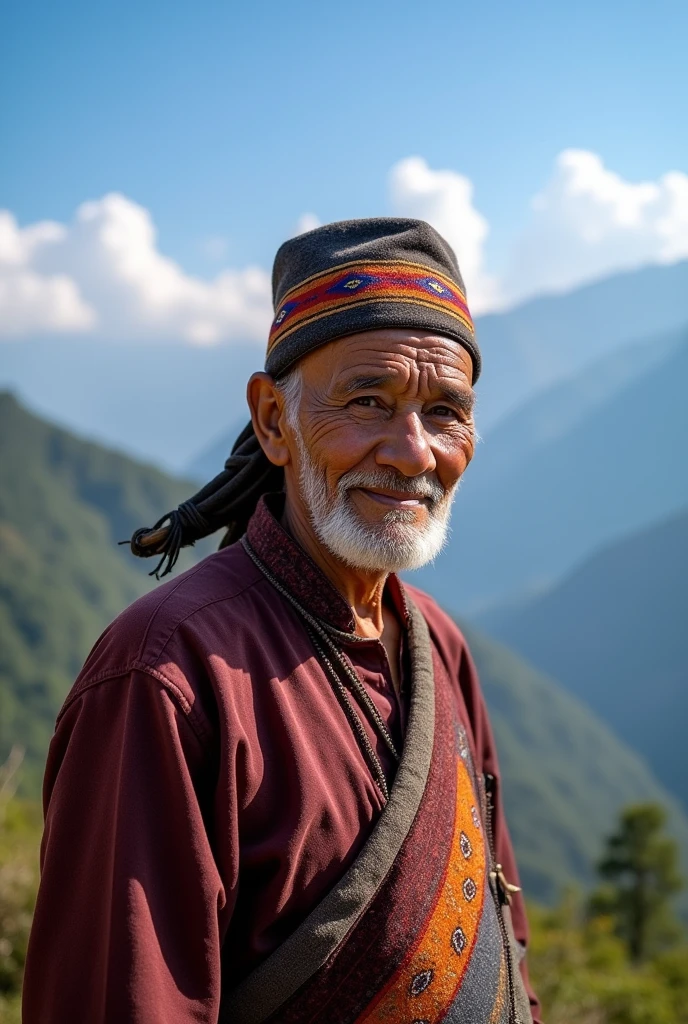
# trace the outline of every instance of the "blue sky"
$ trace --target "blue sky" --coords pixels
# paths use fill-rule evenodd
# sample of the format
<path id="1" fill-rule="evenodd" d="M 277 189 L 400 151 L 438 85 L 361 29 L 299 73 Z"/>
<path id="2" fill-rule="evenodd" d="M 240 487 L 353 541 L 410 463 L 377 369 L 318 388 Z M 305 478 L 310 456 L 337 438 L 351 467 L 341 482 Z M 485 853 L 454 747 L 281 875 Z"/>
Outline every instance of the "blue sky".
<path id="1" fill-rule="evenodd" d="M 684 3 L 438 3 L 317 4 L 313 3 L 52 3 L 24 0 L 7 6 L 0 63 L 4 97 L 0 134 L 3 152 L 0 202 L 23 223 L 45 218 L 67 221 L 79 203 L 117 189 L 152 211 L 159 230 L 161 248 L 196 274 L 213 272 L 199 242 L 215 235 L 228 239 L 227 262 L 266 264 L 303 211 L 312 210 L 323 220 L 390 212 L 384 184 L 390 167 L 401 158 L 419 153 L 435 168 L 453 168 L 474 181 L 476 204 L 492 225 L 487 251 L 496 264 L 526 216 L 530 198 L 544 184 L 557 154 L 567 147 L 590 149 L 628 180 L 653 179 L 669 169 L 688 170 L 686 39 L 688 35 L 688 6 Z"/>
<path id="2" fill-rule="evenodd" d="M 540 293 L 561 291 L 627 268 L 688 258 L 688 134 L 686 130 L 688 7 L 684 2 L 579 4 L 428 4 L 204 3 L 13 3 L 6 7 L 0 31 L 0 148 L 0 337 L 71 336 L 112 341 L 164 340 L 203 345 L 265 340 L 271 313 L 269 270 L 277 245 L 307 223 L 382 214 L 422 217 L 435 225 L 457 250 L 474 313 L 499 311 Z"/>

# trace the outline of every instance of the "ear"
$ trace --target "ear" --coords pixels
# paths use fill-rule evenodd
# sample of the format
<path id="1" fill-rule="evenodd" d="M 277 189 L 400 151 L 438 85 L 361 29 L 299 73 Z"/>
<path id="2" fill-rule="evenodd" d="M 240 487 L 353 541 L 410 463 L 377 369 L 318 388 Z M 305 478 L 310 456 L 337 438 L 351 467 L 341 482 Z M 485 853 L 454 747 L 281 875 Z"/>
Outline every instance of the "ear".
<path id="1" fill-rule="evenodd" d="M 282 428 L 284 423 L 283 410 L 283 399 L 272 377 L 264 372 L 256 372 L 250 378 L 247 388 L 247 398 L 251 414 L 254 431 L 265 454 L 271 463 L 277 466 L 286 466 L 290 461 L 290 455 L 285 435 Z"/>

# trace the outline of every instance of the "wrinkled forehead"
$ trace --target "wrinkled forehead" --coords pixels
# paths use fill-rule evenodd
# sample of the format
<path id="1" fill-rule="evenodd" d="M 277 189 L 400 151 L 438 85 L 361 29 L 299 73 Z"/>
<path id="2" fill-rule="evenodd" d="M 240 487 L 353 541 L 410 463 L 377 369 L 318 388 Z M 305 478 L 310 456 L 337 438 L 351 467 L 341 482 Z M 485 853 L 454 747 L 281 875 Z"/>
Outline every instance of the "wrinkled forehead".
<path id="1" fill-rule="evenodd" d="M 399 329 L 385 329 L 360 332 L 330 342 L 304 356 L 296 365 L 300 367 L 305 382 L 330 388 L 342 388 L 354 390 L 366 381 L 401 388 L 408 384 L 430 384 L 434 381 L 452 381 L 467 390 L 471 389 L 473 378 L 473 362 L 470 351 L 457 340 L 433 332 Z"/>

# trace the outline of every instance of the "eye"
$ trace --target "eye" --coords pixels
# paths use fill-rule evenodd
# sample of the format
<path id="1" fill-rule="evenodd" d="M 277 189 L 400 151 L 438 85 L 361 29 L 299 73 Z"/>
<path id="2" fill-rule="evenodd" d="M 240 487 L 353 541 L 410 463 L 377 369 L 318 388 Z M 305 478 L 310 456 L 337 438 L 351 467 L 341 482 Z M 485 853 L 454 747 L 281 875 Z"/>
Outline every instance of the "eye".
<path id="1" fill-rule="evenodd" d="M 378 399 L 373 396 L 360 396 L 360 397 L 353 399 L 351 404 L 353 404 L 364 407 L 369 408 L 381 407 Z"/>
<path id="2" fill-rule="evenodd" d="M 458 415 L 456 411 L 444 405 L 435 405 L 429 411 L 430 415 L 438 416 L 446 418 L 452 418 L 457 419 Z"/>

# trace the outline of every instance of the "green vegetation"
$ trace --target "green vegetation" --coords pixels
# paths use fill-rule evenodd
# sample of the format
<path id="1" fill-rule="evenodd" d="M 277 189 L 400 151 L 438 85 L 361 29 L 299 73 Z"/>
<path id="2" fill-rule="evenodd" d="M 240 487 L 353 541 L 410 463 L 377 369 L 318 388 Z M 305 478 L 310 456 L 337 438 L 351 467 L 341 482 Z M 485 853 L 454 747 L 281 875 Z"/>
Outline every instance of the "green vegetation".
<path id="1" fill-rule="evenodd" d="M 616 934 L 625 942 L 634 963 L 645 961 L 654 952 L 660 951 L 674 939 L 677 926 L 671 912 L 671 897 L 683 887 L 678 870 L 678 852 L 675 843 L 662 832 L 665 820 L 665 810 L 657 804 L 630 805 L 622 814 L 618 828 L 608 839 L 604 855 L 598 866 L 599 875 L 607 883 L 594 893 L 590 903 L 593 913 L 606 915 L 614 919 Z"/>
<path id="2" fill-rule="evenodd" d="M 38 848 L 41 831 L 41 818 L 39 805 L 13 799 L 23 754 L 20 747 L 15 747 L 4 765 L 0 765 L 0 1024 L 20 1024 L 20 991 L 32 914 L 38 882 Z"/>
<path id="3" fill-rule="evenodd" d="M 94 444 L 86 443 L 32 416 L 9 394 L 0 394 L 0 763 L 16 742 L 26 748 L 26 763 L 22 778 L 22 792 L 35 797 L 40 791 L 43 762 L 56 714 L 88 651 L 104 627 L 128 604 L 153 585 L 146 574 L 151 564 L 136 561 L 116 542 L 131 535 L 133 528 L 150 523 L 192 493 L 194 486 Z"/>
<path id="4" fill-rule="evenodd" d="M 529 961 L 533 981 L 544 1008 L 547 1024 L 686 1024 L 688 1020 L 688 946 L 684 932 L 672 912 L 671 897 L 682 886 L 676 868 L 678 853 L 675 842 L 663 833 L 664 811 L 658 804 L 631 805 L 622 811 L 615 831 L 608 837 L 597 869 L 602 883 L 586 903 L 569 893 L 556 909 L 530 908 L 529 915 L 532 933 Z"/>
<path id="5" fill-rule="evenodd" d="M 531 945 L 528 959 L 533 984 L 543 1005 L 545 1024 L 688 1024 L 688 945 L 681 941 L 638 967 L 633 963 L 624 944 L 615 934 L 612 919 L 603 916 L 588 917 L 581 902 L 571 894 L 558 906 L 549 910 L 530 905 Z"/>

